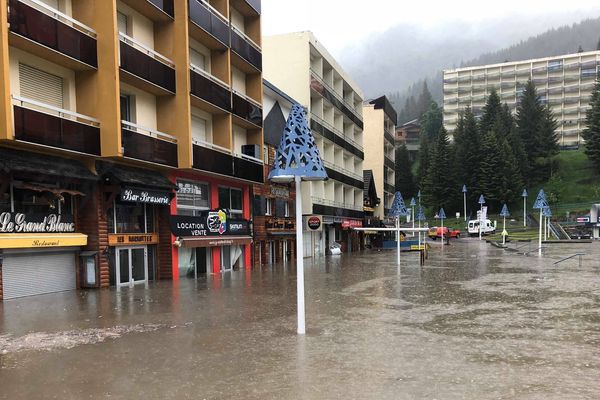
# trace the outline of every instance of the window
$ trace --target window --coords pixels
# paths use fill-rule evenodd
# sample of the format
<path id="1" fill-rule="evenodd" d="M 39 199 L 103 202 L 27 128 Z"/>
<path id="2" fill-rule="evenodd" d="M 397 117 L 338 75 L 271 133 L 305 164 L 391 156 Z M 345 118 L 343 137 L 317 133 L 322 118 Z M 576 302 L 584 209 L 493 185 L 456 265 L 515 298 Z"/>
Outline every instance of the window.
<path id="1" fill-rule="evenodd" d="M 134 122 L 132 116 L 132 106 L 133 100 L 132 96 L 121 94 L 120 97 L 120 104 L 121 120 L 127 121 L 130 122 Z"/>
<path id="2" fill-rule="evenodd" d="M 191 118 L 192 128 L 192 138 L 198 140 L 206 142 L 207 124 L 207 120 L 204 119 L 193 114 Z"/>
<path id="3" fill-rule="evenodd" d="M 16 182 L 9 191 L 0 197 L 0 212 L 13 210 L 17 213 L 32 214 L 49 214 L 72 215 L 73 211 L 73 199 L 71 195 L 64 193 L 57 195 L 51 192 L 32 190 L 15 187 L 17 184 Z"/>
<path id="4" fill-rule="evenodd" d="M 127 32 L 128 19 L 127 15 L 126 15 L 121 12 L 117 11 L 117 19 L 118 29 L 119 33 L 125 34 L 126 36 Z"/>
<path id="5" fill-rule="evenodd" d="M 290 215 L 290 203 L 286 201 L 284 207 L 285 207 L 284 211 L 284 215 L 285 217 L 289 217 Z"/>
<path id="6" fill-rule="evenodd" d="M 265 201 L 265 215 L 270 216 L 272 215 L 272 199 L 270 198 L 266 198 Z"/>
<path id="7" fill-rule="evenodd" d="M 210 209 L 209 185 L 204 183 L 200 183 L 182 180 L 178 180 L 177 183 L 178 188 L 177 195 L 177 212 L 181 215 L 199 215 L 202 211 Z"/>
<path id="8" fill-rule="evenodd" d="M 120 200 L 116 200 L 112 208 L 108 214 L 108 224 L 110 233 L 151 233 L 155 231 L 154 214 L 154 206 L 145 204 L 120 202 Z"/>
<path id="9" fill-rule="evenodd" d="M 238 189 L 223 187 L 219 187 L 219 191 L 218 195 L 219 201 L 219 208 L 229 209 L 230 214 L 232 217 L 241 218 L 243 213 L 242 198 L 242 190 Z"/>
<path id="10" fill-rule="evenodd" d="M 190 56 L 189 54 L 190 59 L 190 63 L 197 67 L 198 67 L 205 71 L 208 71 L 207 67 L 206 56 L 200 52 L 192 48 L 190 48 Z"/>
<path id="11" fill-rule="evenodd" d="M 246 77 L 245 73 L 238 69 L 232 66 L 232 72 L 231 70 L 232 76 L 232 89 L 239 93 L 246 94 Z"/>
<path id="12" fill-rule="evenodd" d="M 34 67 L 25 64 L 19 63 L 19 82 L 20 96 L 47 104 L 59 108 L 64 108 L 64 85 L 63 78 L 49 73 Z"/>

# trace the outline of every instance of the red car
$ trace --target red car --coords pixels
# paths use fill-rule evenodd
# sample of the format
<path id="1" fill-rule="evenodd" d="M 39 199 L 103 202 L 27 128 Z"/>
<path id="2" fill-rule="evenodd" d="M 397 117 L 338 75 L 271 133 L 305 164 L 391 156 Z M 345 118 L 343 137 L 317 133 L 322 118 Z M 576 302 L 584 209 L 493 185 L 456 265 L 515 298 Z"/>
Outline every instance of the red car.
<path id="1" fill-rule="evenodd" d="M 443 234 L 444 238 L 460 238 L 461 232 L 461 231 L 457 229 L 453 229 L 451 230 L 447 227 L 443 227 Z M 442 227 L 433 227 L 429 229 L 428 233 L 428 237 L 434 240 L 435 240 L 442 237 Z"/>

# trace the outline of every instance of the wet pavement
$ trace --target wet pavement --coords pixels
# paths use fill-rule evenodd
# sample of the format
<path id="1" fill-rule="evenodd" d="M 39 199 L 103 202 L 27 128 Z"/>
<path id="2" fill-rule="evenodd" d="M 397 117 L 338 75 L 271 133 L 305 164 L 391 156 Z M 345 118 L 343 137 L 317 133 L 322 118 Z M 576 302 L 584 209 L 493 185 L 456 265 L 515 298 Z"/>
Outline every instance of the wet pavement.
<path id="1" fill-rule="evenodd" d="M 423 268 L 418 266 L 417 254 L 403 253 L 401 269 L 396 268 L 394 251 L 369 252 L 317 259 L 314 263 L 306 259 L 307 336 L 296 336 L 294 263 L 192 280 L 183 280 L 178 284 L 167 281 L 133 289 L 69 292 L 0 302 L 0 399 L 76 399 L 91 398 L 140 399 L 598 399 L 600 390 L 600 244 L 551 245 L 543 258 L 507 252 L 474 239 L 460 239 L 441 250 L 438 243 Z M 554 267 L 553 261 L 577 252 L 586 253 L 580 268 L 576 258 Z"/>

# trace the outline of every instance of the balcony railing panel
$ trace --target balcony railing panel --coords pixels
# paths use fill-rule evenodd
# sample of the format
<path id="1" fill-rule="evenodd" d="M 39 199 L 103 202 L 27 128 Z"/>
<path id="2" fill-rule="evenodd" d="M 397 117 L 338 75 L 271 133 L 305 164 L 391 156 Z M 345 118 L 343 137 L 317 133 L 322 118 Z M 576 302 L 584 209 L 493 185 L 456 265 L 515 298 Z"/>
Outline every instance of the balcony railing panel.
<path id="1" fill-rule="evenodd" d="M 251 42 L 249 38 L 245 37 L 243 34 L 232 27 L 231 34 L 231 49 L 261 72 L 262 68 L 262 55 L 260 50 Z"/>
<path id="2" fill-rule="evenodd" d="M 260 183 L 264 183 L 264 171 L 263 164 L 255 161 L 237 157 L 233 157 L 233 164 L 234 176 L 238 178 Z"/>
<path id="3" fill-rule="evenodd" d="M 29 0 L 30 4 L 36 5 L 37 9 L 30 5 L 18 0 L 9 0 L 9 6 L 10 10 L 9 17 L 10 30 L 12 32 L 93 67 L 97 67 L 97 45 L 94 31 L 61 13 L 52 9 L 44 4 Z"/>
<path id="4" fill-rule="evenodd" d="M 15 104 L 14 106 L 14 126 L 16 139 L 47 146 L 94 155 L 100 155 L 100 130 L 98 124 L 94 123 L 92 124 L 80 122 L 72 119 L 61 117 L 58 113 L 55 115 L 31 109 Z M 19 101 L 19 105 L 27 102 Z M 52 109 L 48 112 L 54 112 Z"/>
<path id="5" fill-rule="evenodd" d="M 239 94 L 232 92 L 232 112 L 236 115 L 253 124 L 258 126 L 262 126 L 262 109 L 257 103 L 253 102 Z"/>
<path id="6" fill-rule="evenodd" d="M 227 176 L 233 176 L 233 156 L 224 152 L 209 148 L 198 144 L 193 144 L 193 168 Z"/>
<path id="7" fill-rule="evenodd" d="M 251 7 L 259 14 L 261 14 L 261 0 L 245 0 L 247 4 Z"/>
<path id="8" fill-rule="evenodd" d="M 207 33 L 213 37 L 225 46 L 230 48 L 230 30 L 228 21 L 209 5 L 205 2 L 200 0 L 189 0 L 189 16 L 190 20 Z"/>
<path id="9" fill-rule="evenodd" d="M 231 91 L 222 84 L 218 83 L 215 79 L 211 79 L 206 72 L 192 66 L 190 72 L 191 90 L 191 94 L 229 112 L 231 111 Z"/>
<path id="10" fill-rule="evenodd" d="M 149 2 L 167 14 L 172 17 L 174 17 L 174 5 L 173 0 L 148 0 Z"/>
<path id="11" fill-rule="evenodd" d="M 170 61 L 149 49 L 145 49 L 139 43 L 135 48 L 131 38 L 121 35 L 120 50 L 120 65 L 122 69 L 144 80 L 152 83 L 170 92 L 175 93 L 176 89 L 175 84 L 175 70 L 173 65 L 168 65 Z"/>
<path id="12" fill-rule="evenodd" d="M 176 167 L 178 166 L 177 151 L 177 144 L 174 138 L 168 135 L 144 129 L 122 120 L 122 144 L 125 157 Z M 155 137 L 159 135 L 165 138 Z"/>

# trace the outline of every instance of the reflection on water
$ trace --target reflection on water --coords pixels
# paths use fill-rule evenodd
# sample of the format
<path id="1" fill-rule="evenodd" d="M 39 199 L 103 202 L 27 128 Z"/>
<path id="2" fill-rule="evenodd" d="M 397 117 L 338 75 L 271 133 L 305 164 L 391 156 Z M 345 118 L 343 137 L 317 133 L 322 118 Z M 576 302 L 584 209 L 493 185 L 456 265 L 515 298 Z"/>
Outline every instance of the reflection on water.
<path id="1" fill-rule="evenodd" d="M 5 302 L 0 307 L 0 388 L 6 398 L 40 398 L 51 394 L 65 398 L 140 398 L 175 398 L 312 399 L 343 398 L 400 399 L 430 398 L 447 399 L 551 399 L 596 398 L 600 390 L 600 267 L 595 261 L 600 254 L 598 244 L 550 247 L 544 258 L 527 257 L 468 239 L 452 241 L 450 246 L 432 251 L 425 267 L 418 267 L 417 254 L 403 254 L 401 269 L 396 268 L 394 252 L 385 251 L 306 260 L 307 336 L 296 336 L 295 267 L 293 263 L 174 282 L 159 282 L 146 288 L 63 293 Z M 587 254 L 580 269 L 577 260 L 554 266 L 552 262 L 579 251 Z M 55 341 L 32 348 L 31 337 Z"/>

